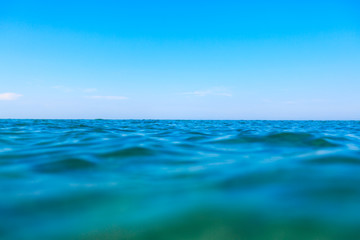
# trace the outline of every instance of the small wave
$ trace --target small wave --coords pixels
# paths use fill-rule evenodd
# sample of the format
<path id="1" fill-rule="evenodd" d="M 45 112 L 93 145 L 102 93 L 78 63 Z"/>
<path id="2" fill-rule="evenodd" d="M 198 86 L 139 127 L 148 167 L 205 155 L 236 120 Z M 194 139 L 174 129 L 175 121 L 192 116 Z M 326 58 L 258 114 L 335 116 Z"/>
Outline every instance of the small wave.
<path id="1" fill-rule="evenodd" d="M 314 135 L 305 133 L 295 133 L 289 132 L 287 133 L 281 133 L 269 134 L 264 136 L 252 135 L 243 135 L 231 136 L 226 138 L 222 138 L 217 140 L 210 141 L 210 143 L 221 144 L 239 144 L 256 143 L 260 143 L 270 145 L 284 146 L 295 147 L 304 147 L 323 148 L 336 147 L 340 145 L 331 142 L 324 137 L 315 137 Z"/>
<path id="2" fill-rule="evenodd" d="M 130 147 L 122 149 L 113 151 L 112 151 L 101 154 L 100 155 L 100 156 L 105 157 L 110 157 L 108 158 L 115 157 L 115 158 L 118 157 L 118 158 L 125 157 L 135 157 L 148 156 L 152 156 L 156 154 L 156 152 L 148 148 L 142 147 Z"/>
<path id="3" fill-rule="evenodd" d="M 317 164 L 335 164 L 344 165 L 344 164 L 359 165 L 360 163 L 360 157 L 356 157 L 344 156 L 337 155 L 339 156 L 327 156 L 315 158 L 312 158 L 305 161 L 306 163 Z"/>
<path id="4" fill-rule="evenodd" d="M 78 170 L 83 170 L 95 167 L 97 165 L 94 163 L 83 159 L 75 158 L 71 158 L 69 159 L 65 159 L 57 161 L 38 164 L 34 166 L 34 170 L 39 172 L 48 173 L 64 172 Z"/>

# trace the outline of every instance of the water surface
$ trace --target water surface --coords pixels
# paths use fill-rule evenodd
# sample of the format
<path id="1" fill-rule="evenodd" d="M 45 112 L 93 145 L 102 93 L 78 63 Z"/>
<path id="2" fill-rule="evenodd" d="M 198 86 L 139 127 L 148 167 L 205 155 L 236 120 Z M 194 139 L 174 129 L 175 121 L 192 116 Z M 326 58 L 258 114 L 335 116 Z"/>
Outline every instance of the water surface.
<path id="1" fill-rule="evenodd" d="M 360 239 L 360 122 L 356 121 L 183 121 L 129 120 L 0 120 L 0 239 L 186 239 Z"/>

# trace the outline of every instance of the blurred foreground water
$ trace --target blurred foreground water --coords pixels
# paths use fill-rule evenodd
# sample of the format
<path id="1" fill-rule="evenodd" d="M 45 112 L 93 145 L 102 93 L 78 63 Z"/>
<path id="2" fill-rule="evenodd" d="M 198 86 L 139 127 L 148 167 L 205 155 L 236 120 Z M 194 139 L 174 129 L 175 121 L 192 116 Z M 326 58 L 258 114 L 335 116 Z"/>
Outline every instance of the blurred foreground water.
<path id="1" fill-rule="evenodd" d="M 0 120 L 0 239 L 196 239 L 322 239 L 360 239 L 360 121 L 197 121 L 133 120 Z"/>

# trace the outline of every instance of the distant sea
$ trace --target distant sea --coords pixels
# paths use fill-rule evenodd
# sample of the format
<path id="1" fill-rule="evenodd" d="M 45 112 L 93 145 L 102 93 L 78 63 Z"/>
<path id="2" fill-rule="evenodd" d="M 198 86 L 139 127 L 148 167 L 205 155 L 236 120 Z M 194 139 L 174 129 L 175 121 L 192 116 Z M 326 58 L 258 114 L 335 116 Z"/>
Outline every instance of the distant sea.
<path id="1" fill-rule="evenodd" d="M 310 240 L 320 240 L 335 239 L 352 240 L 360 239 L 360 121 L 237 121 L 127 120 L 0 120 L 0 240 L 21 239 L 144 239 L 168 240 L 173 239 L 227 240 L 244 239 L 285 240 L 289 239 Z"/>

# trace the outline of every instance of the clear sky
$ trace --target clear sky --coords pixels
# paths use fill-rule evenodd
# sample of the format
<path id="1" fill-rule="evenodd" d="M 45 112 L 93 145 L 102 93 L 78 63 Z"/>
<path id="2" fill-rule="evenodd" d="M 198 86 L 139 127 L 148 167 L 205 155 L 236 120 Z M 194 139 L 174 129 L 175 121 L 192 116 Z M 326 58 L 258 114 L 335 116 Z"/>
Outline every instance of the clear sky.
<path id="1" fill-rule="evenodd" d="M 0 118 L 91 118 L 214 119 L 360 119 L 360 2 L 356 0 L 322 1 L 252 1 L 152 0 L 142 1 L 138 0 L 116 1 L 104 0 L 4 1 L 0 0 Z"/>

